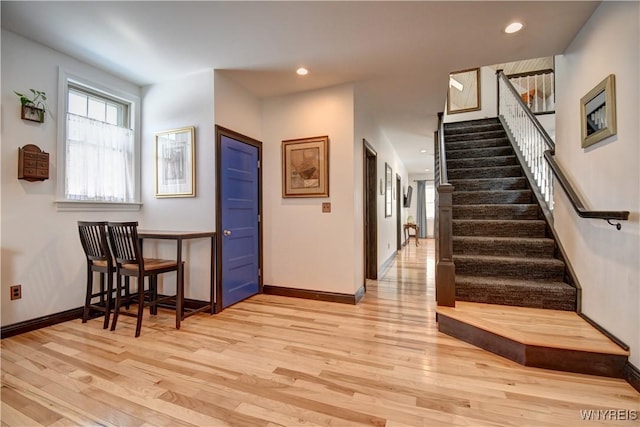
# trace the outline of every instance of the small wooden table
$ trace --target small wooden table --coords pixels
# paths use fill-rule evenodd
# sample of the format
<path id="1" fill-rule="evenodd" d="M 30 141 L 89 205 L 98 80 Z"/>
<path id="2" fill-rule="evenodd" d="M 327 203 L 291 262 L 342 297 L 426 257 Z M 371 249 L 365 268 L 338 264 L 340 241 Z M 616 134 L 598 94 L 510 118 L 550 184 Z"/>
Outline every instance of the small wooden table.
<path id="1" fill-rule="evenodd" d="M 138 230 L 138 236 L 142 247 L 142 239 L 164 239 L 175 240 L 177 244 L 176 260 L 178 267 L 177 275 L 178 281 L 175 309 L 176 309 L 176 329 L 180 329 L 180 321 L 192 315 L 201 312 L 208 311 L 213 315 L 215 304 L 215 286 L 216 232 L 212 231 L 175 231 L 153 230 Z M 183 240 L 192 239 L 198 238 L 211 238 L 210 261 L 210 300 L 201 306 L 196 308 L 185 309 L 184 304 L 184 284 L 181 278 L 183 278 L 182 247 Z"/>
<path id="2" fill-rule="evenodd" d="M 404 224 L 404 233 L 405 241 L 407 241 L 407 234 L 408 230 L 413 229 L 415 233 L 413 236 L 415 237 L 415 243 L 417 247 L 419 244 L 418 237 L 419 231 L 419 227 L 417 224 L 413 223 L 406 223 L 408 224 Z M 410 231 L 408 236 L 410 240 L 411 235 Z"/>

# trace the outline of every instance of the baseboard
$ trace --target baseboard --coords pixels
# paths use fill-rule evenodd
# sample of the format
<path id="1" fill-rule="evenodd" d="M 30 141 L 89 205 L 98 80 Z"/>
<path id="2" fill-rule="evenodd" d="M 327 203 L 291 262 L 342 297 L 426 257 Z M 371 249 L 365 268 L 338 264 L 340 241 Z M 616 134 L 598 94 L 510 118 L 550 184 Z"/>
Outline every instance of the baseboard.
<path id="1" fill-rule="evenodd" d="M 2 339 L 21 334 L 57 324 L 76 319 L 82 318 L 84 308 L 81 307 L 76 308 L 53 314 L 5 326 L 0 329 L 0 337 Z"/>
<path id="2" fill-rule="evenodd" d="M 386 272 L 391 266 L 397 255 L 397 251 L 394 251 L 390 257 L 386 260 L 384 262 L 381 266 L 378 273 L 378 277 L 383 277 Z"/>
<path id="3" fill-rule="evenodd" d="M 630 347 L 625 343 L 596 322 L 580 311 L 576 313 L 588 323 L 604 335 L 618 346 L 626 351 L 630 351 Z"/>
<path id="4" fill-rule="evenodd" d="M 269 285 L 263 285 L 263 293 L 273 295 L 315 300 L 348 304 L 357 304 L 364 294 L 364 286 L 357 290 L 354 295 L 329 292 L 292 288 Z"/>
<path id="5" fill-rule="evenodd" d="M 624 378 L 634 389 L 640 393 L 640 369 L 639 369 L 629 362 L 628 361 L 625 367 Z"/>

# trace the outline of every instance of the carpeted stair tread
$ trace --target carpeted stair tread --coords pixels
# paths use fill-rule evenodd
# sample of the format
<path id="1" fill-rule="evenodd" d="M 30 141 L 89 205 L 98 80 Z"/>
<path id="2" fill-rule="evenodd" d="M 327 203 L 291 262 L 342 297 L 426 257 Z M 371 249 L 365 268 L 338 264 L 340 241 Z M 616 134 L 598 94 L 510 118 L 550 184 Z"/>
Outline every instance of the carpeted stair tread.
<path id="1" fill-rule="evenodd" d="M 464 301 L 550 309 L 576 311 L 576 289 L 568 284 L 561 281 L 526 280 L 498 277 L 487 277 L 460 275 L 456 274 L 456 299 Z"/>
<path id="2" fill-rule="evenodd" d="M 447 151 L 452 150 L 476 149 L 479 148 L 502 147 L 511 147 L 509 141 L 507 137 L 501 138 L 492 138 L 470 141 L 449 142 L 445 142 L 445 148 Z"/>
<path id="3" fill-rule="evenodd" d="M 486 118 L 470 120 L 458 122 L 453 122 L 445 123 L 445 129 L 455 129 L 473 127 L 477 126 L 481 126 L 489 124 L 501 124 L 500 120 L 496 117 L 491 118 Z"/>
<path id="4" fill-rule="evenodd" d="M 453 219 L 453 236 L 476 236 L 499 237 L 546 237 L 546 222 L 543 220 L 491 220 L 469 219 Z"/>
<path id="5" fill-rule="evenodd" d="M 454 186 L 455 191 L 479 191 L 502 190 L 510 190 L 523 189 L 527 188 L 527 182 L 525 177 L 506 177 L 502 178 L 490 178 L 468 179 L 452 179 L 448 182 Z"/>
<path id="6" fill-rule="evenodd" d="M 525 189 L 521 190 L 505 190 L 483 191 L 454 191 L 452 200 L 454 205 L 503 204 L 527 204 L 532 202 L 532 194 L 531 190 Z"/>
<path id="7" fill-rule="evenodd" d="M 507 156 L 481 157 L 477 158 L 461 159 L 455 159 L 447 160 L 447 168 L 451 170 L 455 169 L 474 168 L 494 167 L 501 166 L 509 166 L 518 164 L 516 155 L 509 155 Z"/>
<path id="8" fill-rule="evenodd" d="M 553 258 L 555 250 L 555 240 L 547 238 L 524 238 L 502 237 L 468 236 L 453 236 L 453 251 L 454 255 L 482 255 L 505 256 L 542 258 Z"/>
<path id="9" fill-rule="evenodd" d="M 516 220 L 534 220 L 539 218 L 539 210 L 537 204 L 476 204 L 472 205 L 454 205 L 452 212 L 453 219 L 457 219 L 500 220 L 498 219 L 507 220 L 511 219 Z"/>
<path id="10" fill-rule="evenodd" d="M 453 127 L 448 124 L 445 125 L 445 136 L 457 134 L 464 134 L 472 132 L 502 131 L 503 129 L 501 123 L 497 122 L 498 123 L 493 122 L 491 123 L 480 123 L 472 125 Z"/>
<path id="11" fill-rule="evenodd" d="M 445 136 L 446 140 L 450 142 L 465 141 L 471 141 L 480 139 L 499 138 L 505 137 L 506 133 L 504 130 L 500 130 L 486 131 L 476 132 L 470 129 L 468 133 L 463 133 L 447 135 L 445 130 Z"/>
<path id="12" fill-rule="evenodd" d="M 447 159 L 451 160 L 451 159 L 474 158 L 483 157 L 502 156 L 513 155 L 513 149 L 509 146 L 501 146 L 497 147 L 492 147 L 468 148 L 452 150 L 447 150 Z"/>
<path id="13" fill-rule="evenodd" d="M 518 278 L 529 280 L 541 279 L 555 281 L 563 281 L 565 265 L 561 260 L 553 258 L 541 258 L 487 255 L 454 255 L 453 257 L 456 270 L 456 274 L 480 276 L 494 276 Z"/>
<path id="14" fill-rule="evenodd" d="M 483 167 L 454 169 L 448 168 L 448 177 L 453 180 L 458 179 L 481 178 L 485 178 L 518 177 L 522 176 L 522 170 L 520 165 L 513 165 L 509 166 Z"/>

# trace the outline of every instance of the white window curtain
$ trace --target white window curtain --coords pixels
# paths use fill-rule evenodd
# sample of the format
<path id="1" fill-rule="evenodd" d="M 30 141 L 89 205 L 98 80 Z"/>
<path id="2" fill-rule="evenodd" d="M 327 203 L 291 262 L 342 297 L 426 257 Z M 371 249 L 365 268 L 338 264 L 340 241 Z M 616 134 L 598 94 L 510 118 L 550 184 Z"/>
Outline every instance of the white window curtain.
<path id="1" fill-rule="evenodd" d="M 66 175 L 65 195 L 68 200 L 75 200 L 113 202 L 132 202 L 134 197 L 134 134 L 132 130 L 69 113 L 67 117 Z"/>

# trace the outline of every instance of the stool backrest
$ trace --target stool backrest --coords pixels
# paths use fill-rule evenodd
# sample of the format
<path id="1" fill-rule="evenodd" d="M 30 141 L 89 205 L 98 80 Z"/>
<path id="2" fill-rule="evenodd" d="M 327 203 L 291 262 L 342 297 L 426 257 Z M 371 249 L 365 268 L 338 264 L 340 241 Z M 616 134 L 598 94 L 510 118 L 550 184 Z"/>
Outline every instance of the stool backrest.
<path id="1" fill-rule="evenodd" d="M 108 222 L 107 226 L 109 238 L 114 257 L 118 266 L 125 264 L 135 264 L 142 265 L 143 261 L 137 231 L 138 222 Z"/>
<path id="2" fill-rule="evenodd" d="M 98 222 L 78 221 L 78 226 L 79 234 L 82 246 L 88 261 L 105 261 L 109 264 L 111 264 L 112 260 L 107 239 L 107 222 Z"/>

